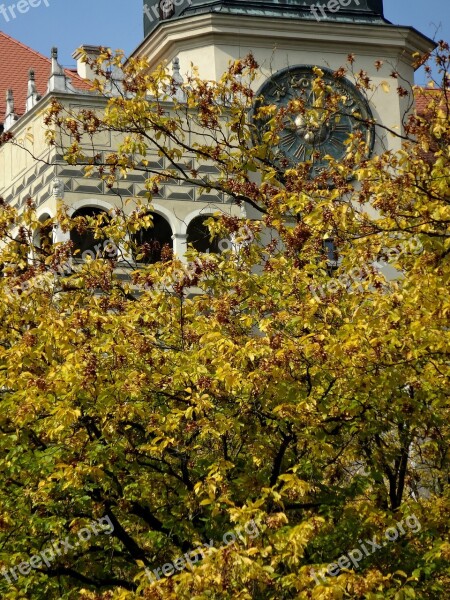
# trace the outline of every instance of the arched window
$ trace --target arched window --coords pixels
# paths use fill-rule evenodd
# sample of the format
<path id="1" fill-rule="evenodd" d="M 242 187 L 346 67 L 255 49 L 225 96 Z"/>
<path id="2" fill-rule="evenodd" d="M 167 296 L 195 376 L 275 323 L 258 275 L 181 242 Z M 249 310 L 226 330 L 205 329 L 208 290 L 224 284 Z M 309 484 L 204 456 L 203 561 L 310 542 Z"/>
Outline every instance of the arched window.
<path id="1" fill-rule="evenodd" d="M 82 258 L 88 254 L 93 258 L 101 256 L 104 249 L 104 245 L 107 239 L 106 237 L 102 237 L 96 238 L 93 231 L 90 229 L 78 228 L 74 227 L 70 233 L 70 238 L 74 246 L 74 253 L 77 249 L 78 251 L 74 258 Z M 97 217 L 102 214 L 106 214 L 106 211 L 93 207 L 84 207 L 79 209 L 72 215 L 72 219 L 79 217 Z"/>
<path id="2" fill-rule="evenodd" d="M 208 253 L 220 253 L 220 245 L 219 247 L 220 238 L 216 236 L 212 240 L 209 228 L 203 223 L 210 218 L 210 215 L 201 215 L 194 218 L 189 224 L 187 228 L 187 242 L 188 246 L 191 245 L 199 252 Z"/>
<path id="3" fill-rule="evenodd" d="M 170 255 L 173 250 L 172 230 L 170 225 L 164 217 L 156 213 L 150 213 L 152 217 L 153 227 L 143 228 L 137 231 L 133 236 L 133 241 L 136 246 L 135 255 L 139 257 L 139 261 L 148 264 L 152 264 L 160 261 L 164 258 Z"/>

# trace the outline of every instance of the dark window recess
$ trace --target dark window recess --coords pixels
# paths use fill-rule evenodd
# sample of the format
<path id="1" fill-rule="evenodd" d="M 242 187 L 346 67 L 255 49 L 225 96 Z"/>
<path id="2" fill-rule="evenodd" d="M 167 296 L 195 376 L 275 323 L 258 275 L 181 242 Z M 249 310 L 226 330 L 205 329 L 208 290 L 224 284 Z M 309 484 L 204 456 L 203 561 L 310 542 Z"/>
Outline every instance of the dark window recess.
<path id="1" fill-rule="evenodd" d="M 211 235 L 208 227 L 203 223 L 211 217 L 209 216 L 198 216 L 190 222 L 187 228 L 187 244 L 193 246 L 196 251 L 204 253 L 220 253 L 220 245 L 219 247 L 220 239 L 216 236 L 211 241 Z"/>
<path id="2" fill-rule="evenodd" d="M 323 241 L 323 244 L 327 259 L 328 263 L 328 269 L 331 275 L 337 268 L 338 264 L 338 254 L 335 243 L 333 238 L 328 238 Z"/>
<path id="3" fill-rule="evenodd" d="M 51 224 L 43 225 L 39 230 L 39 246 L 44 253 L 49 253 L 53 244 L 53 228 Z"/>
<path id="4" fill-rule="evenodd" d="M 139 258 L 139 262 L 150 264 L 158 262 L 165 258 L 169 258 L 173 251 L 172 229 L 166 219 L 158 214 L 152 212 L 153 227 L 145 228 L 141 229 L 133 235 L 133 241 L 136 246 L 135 252 L 135 256 L 140 255 L 144 255 Z"/>
<path id="5" fill-rule="evenodd" d="M 74 245 L 73 251 L 79 250 L 75 256 L 76 259 L 83 258 L 83 253 L 88 253 L 92 257 L 101 257 L 105 250 L 106 237 L 96 238 L 93 231 L 89 229 L 81 230 L 75 228 L 70 231 L 70 238 Z M 104 210 L 92 207 L 86 207 L 78 210 L 73 214 L 72 218 L 81 217 L 97 217 L 102 214 L 106 214 Z"/>
<path id="6" fill-rule="evenodd" d="M 28 270 L 29 262 L 28 258 L 30 247 L 26 235 L 21 236 L 17 236 L 13 242 L 12 240 L 10 248 L 15 255 L 16 260 L 12 263 L 8 263 L 8 265 L 12 270 L 11 275 L 16 276 L 24 273 Z"/>

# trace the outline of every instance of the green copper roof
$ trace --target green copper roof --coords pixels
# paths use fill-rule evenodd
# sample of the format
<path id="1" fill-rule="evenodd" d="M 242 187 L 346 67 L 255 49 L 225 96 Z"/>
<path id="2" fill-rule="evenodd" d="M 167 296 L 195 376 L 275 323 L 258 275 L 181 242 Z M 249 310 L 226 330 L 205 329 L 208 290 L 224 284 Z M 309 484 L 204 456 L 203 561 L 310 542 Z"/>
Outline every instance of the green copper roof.
<path id="1" fill-rule="evenodd" d="M 368 23 L 386 23 L 383 14 L 383 0 L 330 0 L 317 2 L 317 0 L 144 0 L 144 29 L 146 38 L 155 29 L 162 20 L 187 17 L 191 15 L 217 12 L 231 14 L 274 18 L 275 17 L 306 20 L 311 20 Z"/>

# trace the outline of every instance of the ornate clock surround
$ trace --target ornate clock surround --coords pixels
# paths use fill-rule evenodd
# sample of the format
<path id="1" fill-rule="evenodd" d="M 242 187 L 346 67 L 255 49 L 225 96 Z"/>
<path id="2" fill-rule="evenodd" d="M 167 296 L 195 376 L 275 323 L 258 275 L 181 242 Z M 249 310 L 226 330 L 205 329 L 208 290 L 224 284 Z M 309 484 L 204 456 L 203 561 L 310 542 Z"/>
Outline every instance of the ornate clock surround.
<path id="1" fill-rule="evenodd" d="M 368 149 L 369 154 L 373 151 L 374 141 L 374 126 L 364 124 L 365 120 L 373 120 L 372 112 L 368 102 L 358 89 L 345 77 L 336 78 L 331 69 L 312 65 L 295 65 L 278 71 L 266 80 L 258 90 L 256 97 L 264 100 L 257 100 L 250 118 L 261 134 L 265 129 L 263 121 L 254 119 L 255 112 L 263 105 L 274 104 L 281 108 L 296 98 L 303 98 L 307 107 L 314 108 L 314 93 L 312 89 L 312 82 L 317 76 L 313 70 L 319 67 L 323 74 L 323 81 L 347 99 L 339 104 L 339 112 L 330 115 L 320 123 L 308 120 L 307 115 L 299 114 L 296 118 L 288 119 L 284 130 L 280 135 L 280 140 L 275 152 L 276 160 L 286 159 L 294 165 L 309 160 L 313 161 L 310 177 L 316 177 L 327 165 L 327 161 L 322 157 L 329 155 L 338 160 L 344 157 L 346 150 L 345 141 L 353 131 L 358 130 L 363 133 Z"/>

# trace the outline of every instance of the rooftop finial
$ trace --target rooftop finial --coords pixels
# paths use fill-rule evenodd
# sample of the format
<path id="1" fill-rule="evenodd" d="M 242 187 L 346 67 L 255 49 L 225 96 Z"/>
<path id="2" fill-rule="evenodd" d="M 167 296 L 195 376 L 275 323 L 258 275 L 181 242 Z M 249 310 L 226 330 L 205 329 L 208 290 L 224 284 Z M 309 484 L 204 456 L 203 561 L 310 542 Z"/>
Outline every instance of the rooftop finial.
<path id="1" fill-rule="evenodd" d="M 26 112 L 32 109 L 39 100 L 42 97 L 38 94 L 35 81 L 35 71 L 32 69 L 29 70 L 28 83 L 27 97 L 26 104 Z"/>
<path id="2" fill-rule="evenodd" d="M 51 50 L 51 75 L 63 75 L 64 73 L 63 68 L 59 65 L 58 60 L 58 50 L 55 46 Z"/>
<path id="3" fill-rule="evenodd" d="M 6 94 L 6 108 L 4 126 L 4 131 L 8 131 L 14 124 L 18 118 L 15 112 L 13 89 L 7 89 Z"/>
<path id="4" fill-rule="evenodd" d="M 180 65 L 178 56 L 173 58 L 172 65 L 172 84 L 175 89 L 175 94 L 173 94 L 173 98 L 181 102 L 185 101 L 186 97 L 185 98 L 185 93 L 181 86 L 184 84 L 184 80 L 180 72 Z"/>
<path id="5" fill-rule="evenodd" d="M 8 115 L 14 113 L 14 98 L 13 91 L 10 87 L 6 92 L 6 115 Z"/>
<path id="6" fill-rule="evenodd" d="M 69 92 L 73 92 L 74 90 L 70 80 L 66 75 L 63 68 L 58 61 L 58 50 L 55 46 L 51 50 L 51 72 L 49 81 L 48 86 L 48 92 L 58 91 Z"/>
<path id="7" fill-rule="evenodd" d="M 181 77 L 180 73 L 180 69 L 179 58 L 177 57 L 175 57 L 172 62 L 173 72 L 173 76 L 174 80 L 177 76 L 180 76 Z"/>

